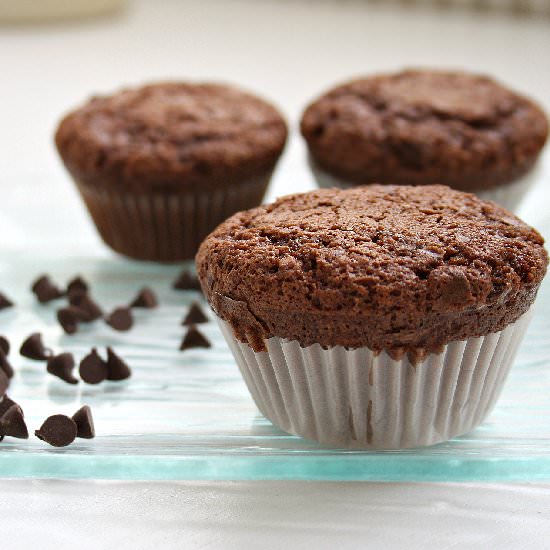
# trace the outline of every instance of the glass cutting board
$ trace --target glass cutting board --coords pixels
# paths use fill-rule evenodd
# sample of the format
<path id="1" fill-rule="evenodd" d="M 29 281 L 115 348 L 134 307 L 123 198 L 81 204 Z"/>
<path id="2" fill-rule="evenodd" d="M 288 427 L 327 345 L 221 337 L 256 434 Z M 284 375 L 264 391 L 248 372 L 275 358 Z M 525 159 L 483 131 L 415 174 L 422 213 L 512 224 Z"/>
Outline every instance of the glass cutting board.
<path id="1" fill-rule="evenodd" d="M 536 313 L 499 402 L 486 423 L 466 436 L 427 449 L 402 451 L 370 452 L 328 449 L 282 432 L 259 414 L 214 321 L 200 327 L 214 344 L 212 349 L 177 351 L 185 330 L 180 324 L 187 307 L 199 295 L 195 291 L 172 291 L 171 284 L 182 266 L 170 267 L 130 262 L 115 256 L 99 257 L 60 254 L 58 259 L 23 249 L 20 253 L 0 254 L 0 288 L 16 301 L 18 307 L 0 312 L 0 333 L 9 337 L 13 350 L 10 356 L 17 373 L 8 394 L 22 405 L 30 432 L 34 432 L 48 415 L 58 413 L 73 414 L 83 403 L 92 406 L 98 436 L 93 440 L 78 440 L 68 448 L 54 449 L 31 435 L 28 442 L 6 438 L 0 445 L 0 477 L 36 477 L 118 479 L 264 479 L 425 481 L 430 480 L 550 480 L 550 279 L 540 291 Z M 61 284 L 80 273 L 91 283 L 94 297 L 107 310 L 130 301 L 141 286 L 150 285 L 157 293 L 162 306 L 155 310 L 135 310 L 135 326 L 129 333 L 118 333 L 101 323 L 85 326 L 75 336 L 64 336 L 55 319 L 55 311 L 64 301 L 39 306 L 28 288 L 39 272 L 48 272 Z M 72 351 L 78 361 L 93 345 L 101 349 L 110 344 L 131 365 L 134 375 L 126 382 L 71 386 L 45 373 L 45 364 L 26 360 L 16 353 L 24 337 L 37 330 L 43 333 L 45 342 L 57 352 Z M 550 222 L 536 209 L 528 219 L 549 236 Z"/>

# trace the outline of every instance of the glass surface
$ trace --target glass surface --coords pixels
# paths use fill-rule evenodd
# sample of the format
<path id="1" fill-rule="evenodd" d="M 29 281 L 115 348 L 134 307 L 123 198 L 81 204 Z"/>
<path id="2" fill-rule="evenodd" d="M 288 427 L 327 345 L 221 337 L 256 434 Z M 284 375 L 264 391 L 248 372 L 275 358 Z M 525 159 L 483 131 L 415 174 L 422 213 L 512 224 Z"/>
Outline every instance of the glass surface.
<path id="1" fill-rule="evenodd" d="M 15 300 L 18 307 L 0 312 L 0 333 L 9 337 L 13 348 L 10 356 L 17 372 L 8 394 L 22 405 L 31 434 L 51 413 L 73 414 L 83 403 L 92 406 L 98 436 L 93 440 L 79 440 L 65 449 L 54 449 L 31 435 L 28 442 L 6 438 L 0 445 L 0 476 L 124 479 L 277 479 L 354 480 L 550 480 L 550 283 L 540 290 L 536 314 L 496 408 L 484 425 L 467 435 L 430 448 L 403 451 L 369 452 L 328 449 L 279 431 L 258 413 L 214 321 L 200 327 L 214 343 L 213 349 L 177 351 L 185 330 L 180 324 L 188 304 L 199 296 L 196 292 L 171 290 L 171 283 L 181 268 L 135 263 L 113 256 L 102 259 L 73 256 L 58 260 L 30 253 L 0 257 L 0 288 Z M 28 288 L 39 272 L 48 272 L 61 283 L 80 273 L 91 282 L 94 296 L 106 310 L 128 302 L 143 285 L 151 286 L 157 292 L 162 306 L 155 310 L 135 310 L 135 326 L 129 333 L 117 333 L 100 322 L 85 326 L 74 336 L 65 336 L 55 320 L 55 312 L 65 301 L 38 306 Z M 134 375 L 126 382 L 71 386 L 46 373 L 45 364 L 24 359 L 16 353 L 22 340 L 34 331 L 42 331 L 45 342 L 57 351 L 72 351 L 78 361 L 93 345 L 101 349 L 110 344 L 132 366 Z M 534 211 L 529 221 L 545 229 L 549 225 Z"/>

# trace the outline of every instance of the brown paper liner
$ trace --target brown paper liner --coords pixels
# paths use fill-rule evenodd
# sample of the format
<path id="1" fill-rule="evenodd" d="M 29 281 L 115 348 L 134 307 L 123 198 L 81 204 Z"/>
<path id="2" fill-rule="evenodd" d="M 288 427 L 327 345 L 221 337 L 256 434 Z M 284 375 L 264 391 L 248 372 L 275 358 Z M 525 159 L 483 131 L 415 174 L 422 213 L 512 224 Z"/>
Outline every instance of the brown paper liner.
<path id="1" fill-rule="evenodd" d="M 134 259 L 163 262 L 174 262 L 193 258 L 202 240 L 218 225 L 234 213 L 258 206 L 261 202 L 270 180 L 271 173 L 260 178 L 216 189 L 194 189 L 174 190 L 169 192 L 149 190 L 143 192 L 129 191 L 121 187 L 105 187 L 78 181 L 77 186 L 101 237 L 114 251 Z"/>

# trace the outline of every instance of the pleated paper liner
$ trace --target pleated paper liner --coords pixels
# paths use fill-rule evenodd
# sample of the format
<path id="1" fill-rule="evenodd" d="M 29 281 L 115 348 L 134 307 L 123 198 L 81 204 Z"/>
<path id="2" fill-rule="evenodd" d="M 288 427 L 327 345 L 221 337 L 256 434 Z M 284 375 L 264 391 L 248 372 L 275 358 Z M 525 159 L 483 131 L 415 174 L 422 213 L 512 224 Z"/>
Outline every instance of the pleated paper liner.
<path id="1" fill-rule="evenodd" d="M 498 398 L 531 317 L 529 312 L 500 332 L 448 344 L 442 353 L 429 355 L 424 361 L 413 366 L 407 358 L 397 361 L 384 352 L 377 354 L 366 347 L 352 350 L 336 347 L 324 349 L 318 344 L 303 348 L 296 342 L 274 337 L 266 341 L 268 352 L 255 353 L 248 344 L 237 342 L 228 323 L 218 318 L 224 336 L 230 347 L 250 392 L 260 411 L 274 424 L 285 431 L 329 446 L 372 449 L 401 449 L 432 445 L 467 433 L 485 420 Z"/>
<path id="2" fill-rule="evenodd" d="M 542 171 L 539 163 L 526 174 L 522 177 L 508 184 L 502 185 L 486 190 L 481 190 L 474 193 L 484 200 L 491 200 L 501 205 L 510 211 L 515 212 L 531 187 L 542 177 Z M 337 178 L 326 172 L 317 165 L 310 156 L 308 160 L 310 168 L 319 187 L 322 188 L 335 188 L 347 189 L 355 186 Z"/>
<path id="3" fill-rule="evenodd" d="M 202 240 L 219 224 L 236 212 L 258 206 L 261 202 L 272 174 L 267 174 L 263 177 L 213 189 L 175 189 L 168 192 L 151 191 L 145 192 L 127 191 L 123 187 L 92 185 L 79 181 L 77 186 L 101 237 L 107 245 L 117 252 L 134 259 L 164 262 L 173 262 L 193 258 Z"/>

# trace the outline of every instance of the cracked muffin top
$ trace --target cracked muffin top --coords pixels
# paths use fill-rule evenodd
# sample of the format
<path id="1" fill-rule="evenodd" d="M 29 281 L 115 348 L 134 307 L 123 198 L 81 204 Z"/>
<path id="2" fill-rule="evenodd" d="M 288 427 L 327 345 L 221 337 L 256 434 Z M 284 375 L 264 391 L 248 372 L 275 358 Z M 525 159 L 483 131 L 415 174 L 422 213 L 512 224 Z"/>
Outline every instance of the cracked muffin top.
<path id="1" fill-rule="evenodd" d="M 430 352 L 439 352 L 446 343 L 500 331 L 523 315 L 533 302 L 547 266 L 547 255 L 538 232 L 495 203 L 483 201 L 472 195 L 438 185 L 418 186 L 371 185 L 344 190 L 322 190 L 284 197 L 271 204 L 236 214 L 218 227 L 202 244 L 196 258 L 198 274 L 206 297 L 219 316 L 231 325 L 237 338 L 257 351 L 265 350 L 265 340 L 273 336 L 296 340 L 304 347 L 317 343 L 323 346 L 368 347 L 374 351 L 387 350 L 395 359 L 406 353 L 418 358 Z"/>
<path id="2" fill-rule="evenodd" d="M 314 102 L 304 112 L 301 123 L 301 131 L 307 142 L 312 159 L 320 168 L 350 184 L 383 183 L 412 185 L 439 183 L 463 190 L 480 190 L 511 182 L 526 173 L 532 167 L 547 139 L 548 123 L 545 113 L 532 101 L 506 88 L 490 78 L 466 73 L 425 70 L 408 70 L 402 72 L 355 80 L 334 88 Z"/>
<path id="3" fill-rule="evenodd" d="M 66 166 L 77 179 L 104 184 L 133 186 L 212 185 L 227 185 L 244 179 L 257 177 L 272 169 L 283 149 L 287 134 L 286 124 L 277 110 L 267 102 L 233 87 L 217 84 L 202 84 L 175 82 L 163 82 L 132 89 L 126 89 L 110 96 L 92 98 L 85 105 L 66 116 L 59 125 L 55 138 L 57 147 Z"/>

